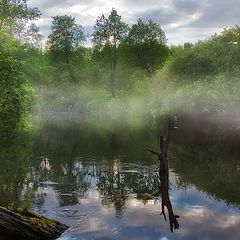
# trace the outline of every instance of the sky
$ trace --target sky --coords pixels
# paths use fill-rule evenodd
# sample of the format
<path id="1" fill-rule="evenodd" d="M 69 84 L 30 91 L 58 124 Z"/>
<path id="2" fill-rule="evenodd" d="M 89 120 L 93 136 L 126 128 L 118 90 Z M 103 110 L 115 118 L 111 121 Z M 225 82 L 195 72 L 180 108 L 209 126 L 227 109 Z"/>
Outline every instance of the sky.
<path id="1" fill-rule="evenodd" d="M 42 13 L 41 18 L 35 23 L 40 27 L 40 31 L 46 38 L 50 31 L 51 17 L 58 15 L 64 15 L 66 14 L 75 17 L 76 21 L 83 26 L 86 33 L 91 34 L 93 31 L 93 27 L 98 16 L 102 14 L 108 15 L 112 8 L 117 9 L 118 14 L 122 16 L 122 20 L 130 25 L 130 26 L 135 23 L 139 17 L 145 21 L 147 21 L 151 19 L 159 24 L 166 34 L 169 45 L 173 44 L 175 45 L 182 44 L 185 42 L 191 42 L 193 43 L 199 40 L 204 40 L 211 36 L 212 34 L 221 32 L 223 28 L 238 25 L 240 25 L 240 0 L 108 0 L 35 0 L 29 0 L 28 3 L 29 7 L 38 7 Z"/>

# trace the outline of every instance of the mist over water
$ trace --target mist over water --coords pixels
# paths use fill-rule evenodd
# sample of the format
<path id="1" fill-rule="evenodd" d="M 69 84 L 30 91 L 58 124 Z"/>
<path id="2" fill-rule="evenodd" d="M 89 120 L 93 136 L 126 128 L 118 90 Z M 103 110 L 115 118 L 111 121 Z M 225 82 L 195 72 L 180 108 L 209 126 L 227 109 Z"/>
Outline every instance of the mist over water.
<path id="1" fill-rule="evenodd" d="M 239 129 L 240 125 L 240 109 L 239 102 L 240 98 L 239 91 L 239 84 L 234 77 L 227 79 L 220 77 L 212 77 L 211 82 L 203 81 L 196 81 L 191 84 L 181 84 L 164 82 L 163 77 L 156 74 L 153 81 L 143 84 L 130 94 L 124 91 L 119 91 L 116 98 L 112 98 L 111 94 L 103 88 L 99 88 L 86 86 L 71 85 L 59 88 L 40 88 L 36 97 L 32 105 L 32 114 L 42 120 L 46 119 L 65 120 L 73 120 L 77 122 L 81 120 L 97 121 L 101 119 L 111 120 L 117 124 L 123 120 L 136 125 L 143 124 L 151 119 L 157 119 L 166 116 L 188 116 L 200 122 L 208 122 L 214 125 L 229 128 Z"/>

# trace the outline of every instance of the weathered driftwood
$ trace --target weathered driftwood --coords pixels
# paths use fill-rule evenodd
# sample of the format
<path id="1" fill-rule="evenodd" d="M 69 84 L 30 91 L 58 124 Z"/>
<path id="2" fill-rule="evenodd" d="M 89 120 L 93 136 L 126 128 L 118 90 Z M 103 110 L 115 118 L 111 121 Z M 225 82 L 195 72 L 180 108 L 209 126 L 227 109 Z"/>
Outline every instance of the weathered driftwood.
<path id="1" fill-rule="evenodd" d="M 159 171 L 167 171 L 168 173 L 168 150 L 170 142 L 170 139 L 173 131 L 176 127 L 174 125 L 174 120 L 171 118 L 169 118 L 167 124 L 166 128 L 164 128 L 160 134 L 159 145 L 160 147 L 159 152 L 158 152 L 151 150 L 146 150 L 156 156 L 157 156 L 160 164 L 159 169 Z"/>
<path id="2" fill-rule="evenodd" d="M 169 196 L 169 176 L 168 155 L 168 150 L 170 142 L 170 139 L 174 128 L 175 128 L 173 119 L 169 118 L 168 120 L 167 127 L 161 132 L 160 139 L 160 151 L 158 152 L 150 150 L 148 150 L 148 151 L 157 156 L 160 163 L 159 170 L 159 174 L 161 185 L 160 183 L 159 190 L 160 188 L 159 193 L 161 194 L 162 198 L 162 210 L 161 215 L 163 215 L 166 222 L 168 220 L 167 219 L 165 211 L 165 207 L 167 208 L 168 212 L 169 222 L 170 226 L 170 230 L 172 233 L 174 229 L 178 229 L 179 225 L 178 220 L 179 216 L 174 214 L 174 213 L 171 202 Z"/>
<path id="3" fill-rule="evenodd" d="M 0 207 L 0 240 L 12 240 L 16 239 L 19 240 L 49 240 L 55 239 L 63 233 L 68 227 L 65 225 L 57 221 L 49 219 L 40 215 L 30 212 L 26 210 L 17 210 L 11 211 L 8 209 Z"/>

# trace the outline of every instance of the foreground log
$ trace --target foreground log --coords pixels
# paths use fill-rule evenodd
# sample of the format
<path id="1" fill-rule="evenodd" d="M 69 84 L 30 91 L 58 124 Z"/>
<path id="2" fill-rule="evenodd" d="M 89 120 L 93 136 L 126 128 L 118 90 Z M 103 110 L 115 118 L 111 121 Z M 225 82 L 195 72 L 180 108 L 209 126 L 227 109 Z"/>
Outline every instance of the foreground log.
<path id="1" fill-rule="evenodd" d="M 49 219 L 40 215 L 30 212 L 27 210 L 19 210 L 11 211 L 5 208 L 0 207 L 0 240 L 15 240 L 13 239 L 22 240 L 51 240 L 55 239 L 59 236 L 69 227 L 57 221 Z"/>

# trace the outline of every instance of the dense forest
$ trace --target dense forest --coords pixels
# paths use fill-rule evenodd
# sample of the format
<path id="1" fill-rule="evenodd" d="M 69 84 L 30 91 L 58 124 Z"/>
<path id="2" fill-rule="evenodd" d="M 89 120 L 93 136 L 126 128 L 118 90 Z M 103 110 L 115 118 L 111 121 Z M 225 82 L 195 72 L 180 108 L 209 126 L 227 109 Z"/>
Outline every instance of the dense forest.
<path id="1" fill-rule="evenodd" d="M 192 44 L 188 42 L 179 46 L 168 46 L 167 37 L 159 24 L 151 20 L 145 21 L 138 19 L 135 24 L 128 26 L 114 8 L 108 15 L 97 16 L 92 35 L 85 34 L 84 29 L 72 16 L 65 15 L 52 17 L 51 31 L 45 43 L 34 20 L 40 18 L 41 14 L 37 8 L 29 8 L 26 1 L 0 0 L 0 93 L 0 129 L 2 137 L 17 130 L 29 127 L 32 113 L 43 113 L 60 110 L 78 112 L 78 114 L 95 113 L 105 115 L 133 115 L 135 119 L 148 114 L 155 116 L 171 113 L 192 113 L 197 114 L 213 112 L 219 114 L 228 112 L 232 114 L 240 99 L 239 91 L 240 57 L 240 26 L 234 26 L 225 29 L 219 34 L 214 34 L 209 39 Z M 91 47 L 86 47 L 86 42 L 92 42 Z"/>

